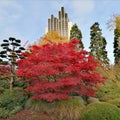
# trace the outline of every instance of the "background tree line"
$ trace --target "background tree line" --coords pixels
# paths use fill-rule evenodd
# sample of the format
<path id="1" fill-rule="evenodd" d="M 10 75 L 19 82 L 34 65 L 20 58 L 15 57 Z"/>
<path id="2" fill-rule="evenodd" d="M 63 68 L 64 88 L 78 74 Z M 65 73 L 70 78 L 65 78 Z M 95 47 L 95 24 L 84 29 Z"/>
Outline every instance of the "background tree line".
<path id="1" fill-rule="evenodd" d="M 102 36 L 102 30 L 99 26 L 99 24 L 100 23 L 96 22 L 90 27 L 90 44 L 89 48 L 90 50 L 90 54 L 94 56 L 96 60 L 100 61 L 104 66 L 108 65 L 109 63 L 109 61 L 106 48 L 107 42 L 105 38 L 105 37 Z M 112 20 L 110 20 L 108 24 L 108 28 L 113 29 L 114 31 L 114 36 L 113 45 L 114 51 L 113 49 L 114 57 L 114 63 L 117 64 L 120 62 L 120 16 L 118 15 L 116 16 L 114 16 Z M 70 34 L 70 39 L 74 38 L 74 37 L 78 39 L 79 41 L 80 39 L 80 46 L 78 46 L 82 49 L 84 49 L 84 45 L 82 41 L 82 33 L 80 29 L 78 28 L 77 24 L 74 24 L 71 29 Z"/>

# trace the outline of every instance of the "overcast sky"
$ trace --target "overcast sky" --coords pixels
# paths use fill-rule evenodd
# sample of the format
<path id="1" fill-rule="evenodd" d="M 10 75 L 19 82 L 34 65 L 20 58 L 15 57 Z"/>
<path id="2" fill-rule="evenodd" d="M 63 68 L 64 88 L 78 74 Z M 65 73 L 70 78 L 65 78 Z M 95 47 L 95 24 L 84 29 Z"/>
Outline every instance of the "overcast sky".
<path id="1" fill-rule="evenodd" d="M 28 44 L 32 44 L 45 34 L 45 28 L 47 27 L 47 23 L 48 19 L 52 13 L 53 15 L 57 17 L 58 15 L 58 11 L 62 8 L 60 7 L 64 6 L 65 10 L 68 14 L 69 19 L 72 23 L 76 23 L 81 31 L 82 31 L 83 38 L 82 40 L 85 46 L 85 50 L 89 50 L 90 42 L 90 26 L 96 22 L 99 22 L 103 35 L 106 39 L 108 44 L 107 45 L 108 56 L 111 61 L 112 64 L 114 59 L 113 54 L 113 41 L 114 37 L 113 35 L 113 31 L 109 31 L 106 24 L 109 19 L 115 14 L 120 14 L 120 0 L 0 0 L 0 42 L 1 44 L 3 39 L 7 39 L 10 37 L 15 37 L 22 40 L 22 45 L 28 40 L 30 40 Z"/>

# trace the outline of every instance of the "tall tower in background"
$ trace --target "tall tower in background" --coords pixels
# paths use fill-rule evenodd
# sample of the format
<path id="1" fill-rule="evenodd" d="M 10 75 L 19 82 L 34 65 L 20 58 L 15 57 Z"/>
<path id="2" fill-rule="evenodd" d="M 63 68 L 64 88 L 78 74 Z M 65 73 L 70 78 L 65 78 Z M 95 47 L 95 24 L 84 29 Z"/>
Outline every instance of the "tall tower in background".
<path id="1" fill-rule="evenodd" d="M 58 26 L 59 27 L 58 23 L 58 19 L 55 17 L 53 16 L 55 15 L 51 15 L 51 18 L 48 19 L 48 32 L 52 30 L 59 32 Z"/>
<path id="2" fill-rule="evenodd" d="M 61 7 L 61 9 L 58 13 L 58 18 L 54 17 L 54 15 L 51 15 L 51 18 L 48 19 L 48 27 L 46 31 L 47 32 L 49 32 L 53 30 L 54 31 L 58 32 L 60 35 L 61 36 L 63 36 L 69 38 L 70 34 L 69 36 L 70 32 L 70 30 L 72 26 L 72 24 L 73 23 L 69 22 L 68 15 L 69 14 L 65 13 L 64 7 Z"/>
<path id="3" fill-rule="evenodd" d="M 69 22 L 67 13 L 65 13 L 64 8 L 65 7 L 61 7 L 61 12 L 60 10 L 58 15 L 59 29 L 59 33 L 61 36 L 65 36 L 68 37 L 68 22 Z"/>

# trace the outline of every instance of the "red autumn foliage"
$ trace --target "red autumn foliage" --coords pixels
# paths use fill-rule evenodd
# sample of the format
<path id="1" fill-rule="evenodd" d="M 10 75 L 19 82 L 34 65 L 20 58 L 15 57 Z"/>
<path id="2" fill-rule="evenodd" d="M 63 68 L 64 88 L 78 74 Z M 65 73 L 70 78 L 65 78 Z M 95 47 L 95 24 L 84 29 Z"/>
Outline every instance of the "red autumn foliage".
<path id="1" fill-rule="evenodd" d="M 18 61 L 18 66 L 17 75 L 24 78 L 29 81 L 29 86 L 25 90 L 32 93 L 32 98 L 38 100 L 42 99 L 48 102 L 51 102 L 55 100 L 67 99 L 70 98 L 70 93 L 74 92 L 80 95 L 94 96 L 95 94 L 94 88 L 99 88 L 98 84 L 100 83 L 104 83 L 104 80 L 101 75 L 97 72 L 96 73 L 96 68 L 98 64 L 93 58 L 87 51 L 77 51 L 76 46 L 79 42 L 76 40 L 72 40 L 71 42 L 62 44 L 52 44 L 54 45 L 47 44 L 40 47 L 41 46 L 31 46 L 30 49 L 31 53 L 25 53 L 26 58 Z"/>
<path id="2" fill-rule="evenodd" d="M 49 115 L 45 113 L 35 112 L 34 110 L 34 112 L 30 110 L 26 109 L 28 110 L 24 109 L 26 110 L 23 110 L 12 116 L 6 119 L 0 119 L 1 120 L 54 120 L 51 118 L 54 118 L 54 114 L 50 115 Z"/>
<path id="3" fill-rule="evenodd" d="M 0 79 L 4 78 L 5 77 L 9 76 L 10 72 L 10 67 L 8 67 L 10 66 L 0 65 Z"/>

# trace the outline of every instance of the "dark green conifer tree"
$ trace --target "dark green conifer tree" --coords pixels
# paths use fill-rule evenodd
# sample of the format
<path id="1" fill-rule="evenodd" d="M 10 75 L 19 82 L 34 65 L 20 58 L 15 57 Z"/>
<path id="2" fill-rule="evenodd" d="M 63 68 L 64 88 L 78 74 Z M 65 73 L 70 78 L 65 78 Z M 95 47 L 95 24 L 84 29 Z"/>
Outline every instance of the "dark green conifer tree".
<path id="1" fill-rule="evenodd" d="M 70 34 L 70 39 L 76 38 L 77 39 L 80 41 L 80 45 L 79 48 L 84 49 L 84 46 L 82 40 L 82 35 L 81 31 L 78 27 L 77 24 L 74 24 L 71 29 Z"/>
<path id="2" fill-rule="evenodd" d="M 90 30 L 91 29 L 90 33 L 91 39 L 90 37 L 91 40 L 90 45 L 89 49 L 90 47 L 90 54 L 94 56 L 96 59 L 97 60 L 99 61 L 105 66 L 109 64 L 109 60 L 107 56 L 107 54 L 106 47 L 107 43 L 105 39 L 102 35 L 102 34 L 101 30 L 102 31 L 99 27 L 99 24 L 100 23 L 96 22 L 91 26 Z"/>
<path id="3" fill-rule="evenodd" d="M 0 62 L 1 65 L 6 65 L 10 67 L 10 75 L 9 82 L 11 91 L 12 90 L 14 81 L 15 81 L 16 73 L 15 75 L 15 70 L 17 65 L 17 61 L 18 59 L 22 59 L 23 57 L 21 54 L 22 51 L 25 50 L 22 46 L 21 48 L 21 40 L 19 40 L 11 37 L 7 40 L 3 40 L 3 41 L 2 45 L 1 43 L 2 51 L 0 51 L 0 59 L 1 57 Z"/>
<path id="4" fill-rule="evenodd" d="M 114 58 L 115 56 L 114 61 L 115 65 L 116 64 L 120 63 L 120 29 L 117 29 L 117 27 L 114 31 L 114 44 L 113 42 L 114 46 L 114 52 L 113 50 L 114 53 Z"/>

